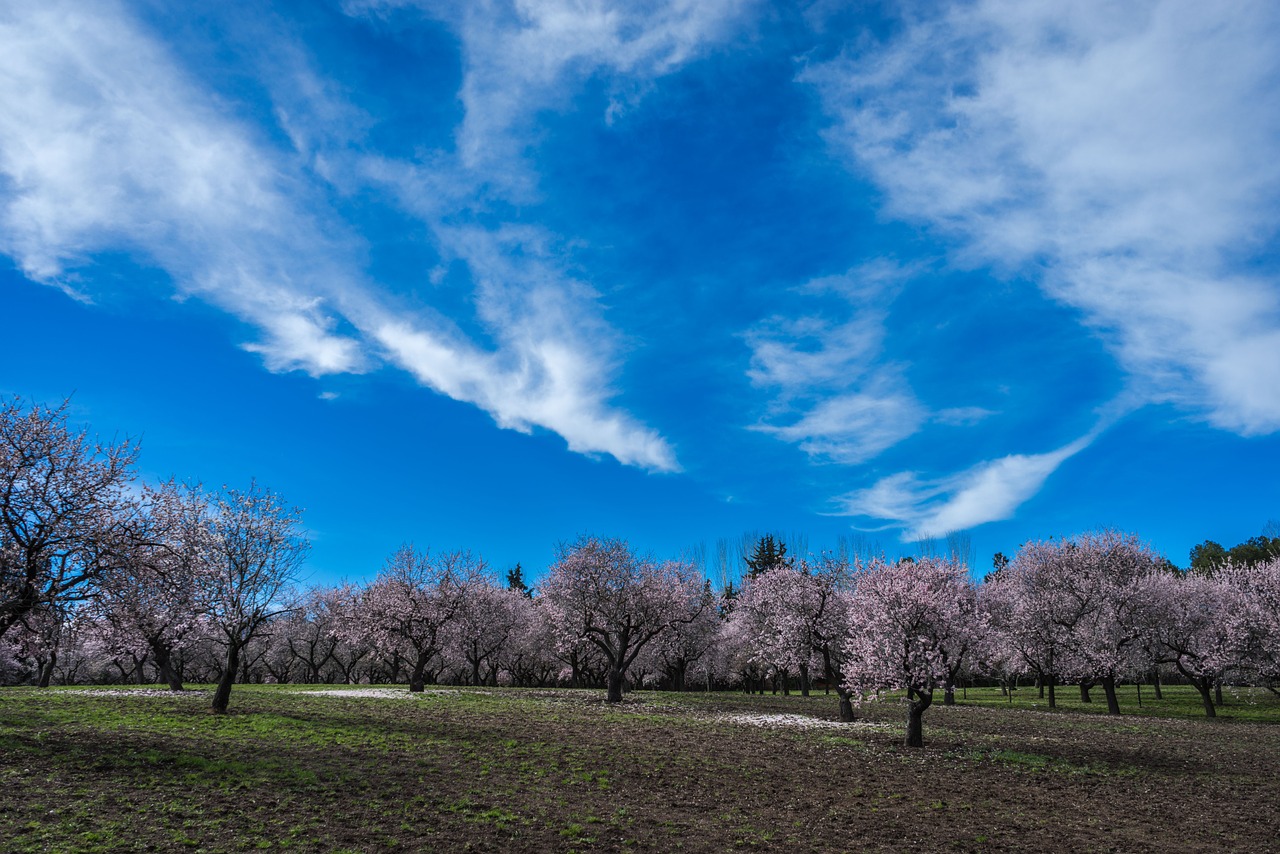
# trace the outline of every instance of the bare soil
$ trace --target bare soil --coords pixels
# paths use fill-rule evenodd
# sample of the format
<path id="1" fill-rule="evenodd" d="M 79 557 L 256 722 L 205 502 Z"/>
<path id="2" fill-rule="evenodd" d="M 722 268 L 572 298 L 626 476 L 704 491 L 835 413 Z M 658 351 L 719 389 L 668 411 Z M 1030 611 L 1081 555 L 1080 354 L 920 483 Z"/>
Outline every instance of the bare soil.
<path id="1" fill-rule="evenodd" d="M 894 702 L 865 706 L 856 725 L 838 725 L 835 698 L 642 694 L 608 707 L 599 692 L 444 692 L 423 696 L 305 696 L 295 690 L 236 690 L 228 717 L 211 716 L 199 699 L 0 689 L 0 841 L 0 849 L 18 851 L 225 851 L 279 848 L 300 851 L 721 851 L 747 847 L 796 851 L 931 850 L 1136 851 L 1280 850 L 1280 725 L 1259 722 L 1123 717 L 940 705 L 925 713 L 925 749 L 902 748 L 902 707 Z"/>

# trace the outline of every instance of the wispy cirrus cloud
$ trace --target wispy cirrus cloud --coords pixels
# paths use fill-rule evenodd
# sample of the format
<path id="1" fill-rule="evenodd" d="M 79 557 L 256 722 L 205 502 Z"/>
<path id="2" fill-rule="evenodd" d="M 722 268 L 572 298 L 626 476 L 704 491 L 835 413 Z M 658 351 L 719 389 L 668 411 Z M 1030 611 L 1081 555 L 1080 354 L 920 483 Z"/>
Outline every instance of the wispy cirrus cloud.
<path id="1" fill-rule="evenodd" d="M 460 37 L 465 72 L 459 96 L 466 114 L 456 133 L 457 166 L 473 181 L 508 200 L 527 201 L 536 194 L 537 177 L 526 156 L 541 138 L 534 121 L 539 111 L 564 109 L 586 80 L 596 75 L 608 78 L 612 98 L 603 120 L 611 120 L 654 81 L 702 55 L 734 33 L 750 12 L 761 4 L 756 0 L 657 0 L 641 3 L 619 0 L 467 0 L 442 3 L 421 0 L 348 0 L 344 8 L 352 15 L 386 14 L 397 9 L 414 9 L 448 23 Z"/>
<path id="2" fill-rule="evenodd" d="M 113 4 L 23 3 L 11 4 L 0 19 L 0 173 L 7 179 L 0 193 L 0 246 L 29 277 L 75 291 L 74 268 L 103 251 L 126 251 L 159 264 L 172 275 L 181 293 L 202 297 L 262 329 L 263 339 L 251 346 L 273 370 L 302 369 L 314 375 L 364 370 L 369 360 L 357 340 L 340 330 L 341 319 L 332 302 L 343 285 L 335 280 L 334 258 L 339 249 L 321 236 L 321 224 L 288 196 L 287 180 L 242 127 L 218 114 L 205 94 L 177 69 L 171 57 Z"/>
<path id="3" fill-rule="evenodd" d="M 903 366 L 887 359 L 883 352 L 889 306 L 902 282 L 911 273 L 891 262 L 879 259 L 840 276 L 820 278 L 799 289 L 800 295 L 833 297 L 846 304 L 847 319 L 836 323 L 820 313 L 771 318 L 745 334 L 752 353 L 748 376 L 754 385 L 773 392 L 765 421 L 752 428 L 795 444 L 813 458 L 851 465 L 871 459 L 915 433 L 927 421 L 928 411 L 915 396 L 905 379 Z"/>
<path id="4" fill-rule="evenodd" d="M 261 338 L 246 345 L 273 371 L 303 370 L 313 375 L 361 372 L 387 361 L 409 370 L 424 386 L 486 410 L 502 426 L 527 431 L 538 426 L 560 433 L 576 452 L 610 454 L 625 463 L 662 471 L 679 467 L 666 440 L 611 403 L 617 336 L 603 321 L 592 288 L 563 273 L 559 259 L 511 236 L 511 230 L 437 229 L 443 251 L 467 261 L 477 282 L 476 313 L 494 346 L 476 343 L 451 319 L 428 305 L 407 307 L 362 273 L 359 232 L 328 204 L 324 180 L 346 189 L 368 180 L 351 148 L 358 133 L 327 129 L 335 116 L 355 126 L 367 119 L 345 105 L 297 55 L 289 62 L 290 79 L 272 81 L 279 100 L 275 114 L 296 150 L 280 150 L 259 130 L 238 119 L 126 7 L 110 2 L 13 3 L 0 14 L 0 246 L 29 277 L 75 292 L 78 267 L 88 268 L 100 252 L 124 252 L 169 274 L 179 295 L 199 297 L 261 330 Z M 437 184 L 452 189 L 435 200 L 438 213 L 457 203 L 458 177 L 445 168 Z"/>
<path id="5" fill-rule="evenodd" d="M 1174 402 L 1197 411 L 1214 426 L 1251 436 L 1280 430 L 1280 287 L 1251 266 L 1280 225 L 1280 70 L 1280 11 L 1266 1 L 1226 5 L 1162 0 L 1141 3 L 1029 4 L 1008 0 L 980 0 L 909 19 L 893 39 L 808 68 L 801 78 L 816 87 L 833 122 L 829 142 L 885 191 L 887 210 L 895 216 L 931 224 L 960 240 L 959 261 L 1035 277 L 1046 295 L 1080 310 L 1083 321 L 1099 332 L 1146 400 Z"/>
<path id="6" fill-rule="evenodd" d="M 983 462 L 955 474 L 937 478 L 923 478 L 915 472 L 902 472 L 880 479 L 870 487 L 854 491 L 836 499 L 838 514 L 887 520 L 902 528 L 902 542 L 941 535 L 1012 517 L 1020 506 L 1039 492 L 1045 482 L 1064 462 L 1089 446 L 1097 434 L 1096 430 L 1055 450 L 1039 454 L 1014 454 Z"/>
<path id="7" fill-rule="evenodd" d="M 526 430 L 531 423 L 550 427 L 564 437 L 572 450 L 593 451 L 603 442 L 618 459 L 663 471 L 680 468 L 673 450 L 660 435 L 602 407 L 622 345 L 605 318 L 593 286 L 569 274 L 555 247 L 565 239 L 538 226 L 520 222 L 478 223 L 473 215 L 493 203 L 526 204 L 538 202 L 536 167 L 528 154 L 541 138 L 535 120 L 540 111 L 564 109 L 589 78 L 607 76 L 615 95 L 601 121 L 611 121 L 626 100 L 724 39 L 755 3 L 748 0 L 670 1 L 639 5 L 625 2 L 532 2 L 503 0 L 434 5 L 407 0 L 373 0 L 346 4 L 349 15 L 371 15 L 410 7 L 445 21 L 459 37 L 464 68 L 460 99 L 465 111 L 451 152 L 436 152 L 412 162 L 375 156 L 361 157 L 354 171 L 398 197 L 401 207 L 430 226 L 444 257 L 464 263 L 472 278 L 477 319 L 502 346 L 481 370 L 442 356 L 438 341 L 394 323 L 382 327 L 378 337 L 396 361 L 432 387 L 461 390 L 487 408 L 497 399 L 512 402 L 495 415 L 501 425 Z"/>

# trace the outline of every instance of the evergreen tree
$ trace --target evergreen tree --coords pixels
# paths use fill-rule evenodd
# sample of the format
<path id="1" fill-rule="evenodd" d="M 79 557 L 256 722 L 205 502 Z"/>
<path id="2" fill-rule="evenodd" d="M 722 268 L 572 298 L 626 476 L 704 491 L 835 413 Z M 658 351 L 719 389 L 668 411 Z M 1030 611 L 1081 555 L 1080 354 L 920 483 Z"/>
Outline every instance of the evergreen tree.
<path id="1" fill-rule="evenodd" d="M 1209 540 L 1193 547 L 1190 553 L 1190 572 L 1203 575 L 1213 575 L 1217 569 L 1228 561 L 1238 566 L 1250 567 L 1263 563 L 1280 556 L 1280 537 L 1268 537 L 1265 533 L 1249 539 L 1228 549 L 1216 542 Z"/>
<path id="2" fill-rule="evenodd" d="M 523 577 L 522 565 L 518 562 L 515 567 L 507 571 L 506 580 L 508 589 L 519 592 L 527 597 L 532 598 L 532 589 L 528 586 Z"/>
<path id="3" fill-rule="evenodd" d="M 764 535 L 757 543 L 752 555 L 744 559 L 748 569 L 748 577 L 753 578 L 770 569 L 781 566 L 789 567 L 793 565 L 793 559 L 787 556 L 787 549 L 785 543 L 780 539 L 776 540 L 772 535 Z"/>

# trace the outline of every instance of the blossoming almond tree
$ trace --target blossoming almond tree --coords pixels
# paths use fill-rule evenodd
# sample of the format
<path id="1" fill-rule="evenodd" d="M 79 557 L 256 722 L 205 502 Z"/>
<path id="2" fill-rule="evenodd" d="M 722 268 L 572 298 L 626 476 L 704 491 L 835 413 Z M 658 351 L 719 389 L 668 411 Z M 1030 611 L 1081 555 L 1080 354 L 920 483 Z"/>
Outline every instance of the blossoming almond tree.
<path id="1" fill-rule="evenodd" d="M 107 648 L 116 653 L 151 657 L 161 678 L 173 691 L 182 691 L 182 681 L 172 665 L 173 654 L 197 631 L 202 616 L 198 595 L 208 534 L 208 498 L 197 488 L 183 485 L 171 480 L 156 487 L 144 487 L 140 523 L 119 568 L 102 576 L 98 594 L 89 604 L 87 610 L 97 620 Z"/>
<path id="2" fill-rule="evenodd" d="M 859 698 L 877 698 L 883 691 L 904 689 L 909 693 L 906 746 L 923 747 L 922 716 L 932 703 L 934 690 L 948 685 L 959 651 L 970 645 L 972 633 L 984 631 L 979 622 L 975 591 L 962 564 L 929 556 L 920 560 L 889 563 L 876 558 L 858 572 L 845 643 L 845 686 Z"/>
<path id="3" fill-rule="evenodd" d="M 562 644 L 570 646 L 585 641 L 597 649 L 607 662 L 607 701 L 620 703 L 627 670 L 645 646 L 674 624 L 692 622 L 708 606 L 704 604 L 702 579 L 692 566 L 673 562 L 658 564 L 635 555 L 623 540 L 584 537 L 569 547 L 564 547 L 541 587 L 541 598 L 548 603 L 548 612 Z"/>
<path id="4" fill-rule="evenodd" d="M 409 691 L 415 693 L 424 691 L 428 666 L 440 655 L 448 639 L 445 630 L 459 615 L 468 591 L 484 575 L 485 563 L 466 552 L 445 553 L 435 556 L 406 543 L 392 554 L 375 580 L 363 590 L 344 621 L 343 634 L 352 642 L 368 642 L 383 655 L 404 656 L 410 663 Z"/>
<path id="5" fill-rule="evenodd" d="M 812 613 L 815 606 L 812 580 L 806 573 L 787 564 L 770 564 L 759 572 L 744 579 L 731 619 L 739 622 L 752 659 L 767 670 L 773 670 L 783 682 L 793 673 L 800 674 L 802 694 L 809 695 L 810 676 L 815 660 L 812 632 Z"/>
<path id="6" fill-rule="evenodd" d="M 800 674 L 802 691 L 807 697 L 812 670 L 820 669 L 829 684 L 834 684 L 840 699 L 841 720 L 853 721 L 852 698 L 843 683 L 841 641 L 847 633 L 850 597 L 853 573 L 848 563 L 828 555 L 814 561 L 806 560 L 797 565 L 776 565 L 745 581 L 732 618 L 737 621 L 750 653 L 756 661 Z"/>
<path id="7" fill-rule="evenodd" d="M 129 441 L 106 445 L 68 427 L 65 402 L 57 408 L 26 407 L 18 397 L 0 403 L 0 638 L 35 608 L 82 600 L 90 594 L 99 576 L 117 564 L 118 541 L 133 523 L 136 505 L 125 489 L 132 480 L 138 447 Z"/>
<path id="8" fill-rule="evenodd" d="M 1062 542 L 1043 541 L 1024 543 L 1011 563 L 1002 568 L 984 583 L 980 592 L 980 605 L 992 630 L 987 638 L 982 639 L 983 656 L 994 670 L 1004 662 L 1015 672 L 1032 672 L 1047 687 L 1049 708 L 1056 708 L 1056 686 L 1063 669 L 1073 630 L 1093 603 L 1085 597 L 1074 595 L 1067 551 Z"/>
<path id="9" fill-rule="evenodd" d="M 1102 684 L 1106 696 L 1109 714 L 1121 714 L 1116 691 L 1116 681 L 1125 675 L 1148 672 L 1153 663 L 1147 643 L 1153 620 L 1152 602 L 1145 592 L 1145 579 L 1161 570 L 1158 556 L 1134 535 L 1112 530 L 1078 535 L 1060 543 L 1063 572 L 1061 578 L 1067 596 L 1074 600 L 1077 615 L 1068 636 L 1064 670 L 1081 680 L 1096 680 Z"/>
<path id="10" fill-rule="evenodd" d="M 1235 577 L 1244 599 L 1250 634 L 1250 639 L 1246 662 L 1255 672 L 1263 684 L 1275 693 L 1280 694 L 1280 557 L 1258 564 Z"/>
<path id="11" fill-rule="evenodd" d="M 651 642 L 637 659 L 636 667 L 659 674 L 670 691 L 687 691 L 690 683 L 701 679 L 704 684 L 709 684 L 715 671 L 715 645 L 718 639 L 721 620 L 716 606 L 719 600 L 708 581 L 704 581 L 702 591 L 702 610 L 692 621 L 675 623 Z"/>
<path id="12" fill-rule="evenodd" d="M 301 511 L 284 503 L 280 497 L 252 482 L 247 491 L 225 488 L 211 502 L 211 512 L 207 523 L 201 595 L 208 615 L 227 651 L 224 666 L 213 700 L 213 711 L 225 714 L 243 652 L 273 619 L 288 611 L 287 596 L 291 586 L 297 582 L 299 569 L 311 545 L 301 530 Z"/>
<path id="13" fill-rule="evenodd" d="M 1227 566 L 1210 577 L 1199 575 L 1178 576 L 1170 573 L 1154 574 L 1144 581 L 1142 594 L 1152 607 L 1151 629 L 1153 645 L 1160 663 L 1170 663 L 1197 688 L 1207 717 L 1217 717 L 1212 692 L 1214 686 L 1230 670 L 1239 666 L 1247 653 L 1250 636 L 1249 612 L 1245 592 L 1249 570 Z"/>
<path id="14" fill-rule="evenodd" d="M 446 651 L 454 666 L 472 685 L 497 684 L 498 674 L 502 653 L 511 642 L 521 618 L 528 616 L 527 606 L 530 600 L 523 593 L 497 585 L 492 578 L 479 576 L 464 591 L 457 617 L 447 629 Z"/>

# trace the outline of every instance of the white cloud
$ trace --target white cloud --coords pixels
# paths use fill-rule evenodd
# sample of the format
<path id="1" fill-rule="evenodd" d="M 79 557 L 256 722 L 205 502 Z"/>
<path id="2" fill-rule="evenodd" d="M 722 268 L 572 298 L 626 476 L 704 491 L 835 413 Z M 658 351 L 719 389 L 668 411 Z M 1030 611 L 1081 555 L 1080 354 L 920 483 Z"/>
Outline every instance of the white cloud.
<path id="1" fill-rule="evenodd" d="M 537 180 L 523 161 L 524 152 L 538 137 L 531 120 L 541 110 L 563 108 L 585 79 L 600 73 L 612 74 L 619 89 L 604 119 L 615 117 L 629 92 L 680 67 L 729 35 L 758 0 L 652 0 L 640 3 L 629 0 L 466 0 L 445 4 L 420 0 L 375 0 L 346 4 L 350 13 L 384 12 L 399 7 L 418 7 L 425 13 L 445 19 L 457 30 L 463 47 L 465 74 L 460 94 L 466 116 L 456 135 L 459 164 L 479 182 L 492 186 L 505 198 L 528 198 Z"/>
<path id="2" fill-rule="evenodd" d="M 754 385 L 775 391 L 767 420 L 753 428 L 796 444 L 812 457 L 850 465 L 869 460 L 918 431 L 928 418 L 927 410 L 914 396 L 903 375 L 902 366 L 882 360 L 888 307 L 901 281 L 911 272 L 880 259 L 842 275 L 814 280 L 798 290 L 806 294 L 837 294 L 851 304 L 851 317 L 839 324 L 818 315 L 772 319 L 745 335 L 753 354 L 748 375 Z"/>
<path id="3" fill-rule="evenodd" d="M 475 349 L 446 328 L 419 321 L 415 326 L 388 315 L 380 324 L 375 334 L 391 358 L 427 385 L 455 398 L 473 402 L 490 413 L 501 426 L 527 432 L 533 424 L 550 428 L 565 438 L 571 450 L 590 453 L 605 450 L 624 463 L 670 472 L 680 468 L 670 447 L 658 434 L 607 406 L 608 378 L 613 370 L 613 334 L 593 310 L 588 287 L 567 277 L 539 247 L 539 230 L 510 228 L 495 231 L 481 228 L 445 230 L 446 244 L 470 265 L 477 283 L 477 311 L 501 345 L 492 353 Z"/>
<path id="4" fill-rule="evenodd" d="M 1203 3 L 1186 0 L 1037 4 L 1006 0 L 946 6 L 939 17 L 910 20 L 894 41 L 811 68 L 802 77 L 817 86 L 835 122 L 828 138 L 885 190 L 889 212 L 933 224 L 963 239 L 962 261 L 1038 276 L 1046 294 L 1080 310 L 1086 323 L 1099 331 L 1147 399 L 1172 401 L 1202 411 L 1211 424 L 1248 435 L 1280 430 L 1280 292 L 1274 277 L 1250 265 L 1275 237 L 1280 210 L 1280 50 L 1280 11 L 1273 2 Z"/>
<path id="5" fill-rule="evenodd" d="M 0 250 L 14 257 L 28 277 L 73 290 L 79 267 L 87 271 L 98 253 L 123 251 L 170 274 L 181 296 L 198 296 L 260 329 L 263 338 L 247 345 L 273 370 L 302 369 L 314 375 L 360 372 L 386 357 L 437 391 L 485 409 L 500 425 L 526 431 L 537 425 L 560 433 L 575 452 L 611 454 L 622 462 L 664 471 L 678 467 L 664 439 L 610 405 L 615 336 L 601 320 L 591 290 L 562 275 L 554 262 L 501 230 L 478 238 L 466 230 L 443 235 L 446 250 L 466 259 L 478 280 L 477 313 L 497 347 L 480 347 L 428 307 L 401 306 L 363 277 L 356 259 L 350 227 L 338 220 L 308 172 L 311 165 L 336 184 L 367 180 L 350 172 L 349 133 L 320 127 L 336 117 L 355 126 L 360 122 L 292 53 L 282 64 L 294 70 L 296 98 L 277 112 L 297 150 L 280 152 L 228 112 L 228 106 L 194 80 L 153 35 L 115 2 L 40 1 L 8 4 L 0 14 Z M 510 260 L 507 251 L 533 257 L 527 264 Z"/>
<path id="6" fill-rule="evenodd" d="M 981 463 L 964 471 L 942 478 L 922 481 L 916 473 L 902 472 L 883 478 L 869 488 L 855 491 L 837 499 L 842 515 L 861 516 L 893 521 L 904 527 L 903 542 L 970 528 L 988 522 L 1010 518 L 1022 504 L 1037 493 L 1051 474 L 1064 462 L 1088 446 L 1099 432 L 1095 429 L 1087 435 L 1051 452 L 1031 455 L 1011 455 Z"/>
<path id="7" fill-rule="evenodd" d="M 112 4 L 14 3 L 0 22 L 0 173 L 8 180 L 0 193 L 0 246 L 33 279 L 61 285 L 71 279 L 67 270 L 88 262 L 96 252 L 125 250 L 162 265 L 184 293 L 199 295 L 263 329 L 267 338 L 254 346 L 274 369 L 303 369 L 314 374 L 361 370 L 366 363 L 356 340 L 334 332 L 338 320 L 330 302 L 330 249 L 313 220 L 284 196 L 277 171 L 242 128 L 216 114 L 206 97 L 176 68 L 171 58 Z"/>
<path id="8" fill-rule="evenodd" d="M 860 392 L 837 395 L 818 402 L 797 421 L 785 426 L 762 426 L 758 429 L 795 443 L 808 454 L 841 463 L 854 464 L 873 458 L 915 432 L 925 420 L 923 407 L 912 396 L 891 388 L 879 392 L 873 387 L 869 394 Z"/>
<path id="9" fill-rule="evenodd" d="M 605 320 L 593 287 L 567 274 L 554 246 L 564 241 L 542 229 L 509 223 L 481 227 L 456 225 L 458 213 L 492 198 L 523 205 L 537 202 L 537 177 L 526 153 L 541 137 L 535 120 L 540 112 L 565 108 L 589 77 L 606 75 L 617 92 L 602 120 L 613 121 L 624 98 L 681 66 L 727 36 L 755 0 L 661 0 L 642 4 L 601 0 L 491 0 L 445 4 L 398 0 L 347 3 L 349 14 L 382 14 L 408 6 L 446 21 L 458 35 L 465 70 L 460 92 L 465 116 L 456 133 L 456 152 L 429 154 L 412 163 L 376 157 L 363 157 L 357 168 L 366 179 L 394 193 L 403 207 L 429 225 L 444 256 L 465 263 L 474 282 L 477 318 L 500 346 L 491 355 L 460 345 L 456 331 L 439 321 L 410 331 L 399 320 L 381 325 L 376 335 L 392 359 L 428 385 L 481 406 L 503 426 L 524 430 L 536 423 L 558 431 L 574 450 L 597 451 L 603 446 L 619 460 L 659 470 L 679 469 L 673 450 L 657 433 L 604 406 L 619 349 L 618 336 Z"/>

